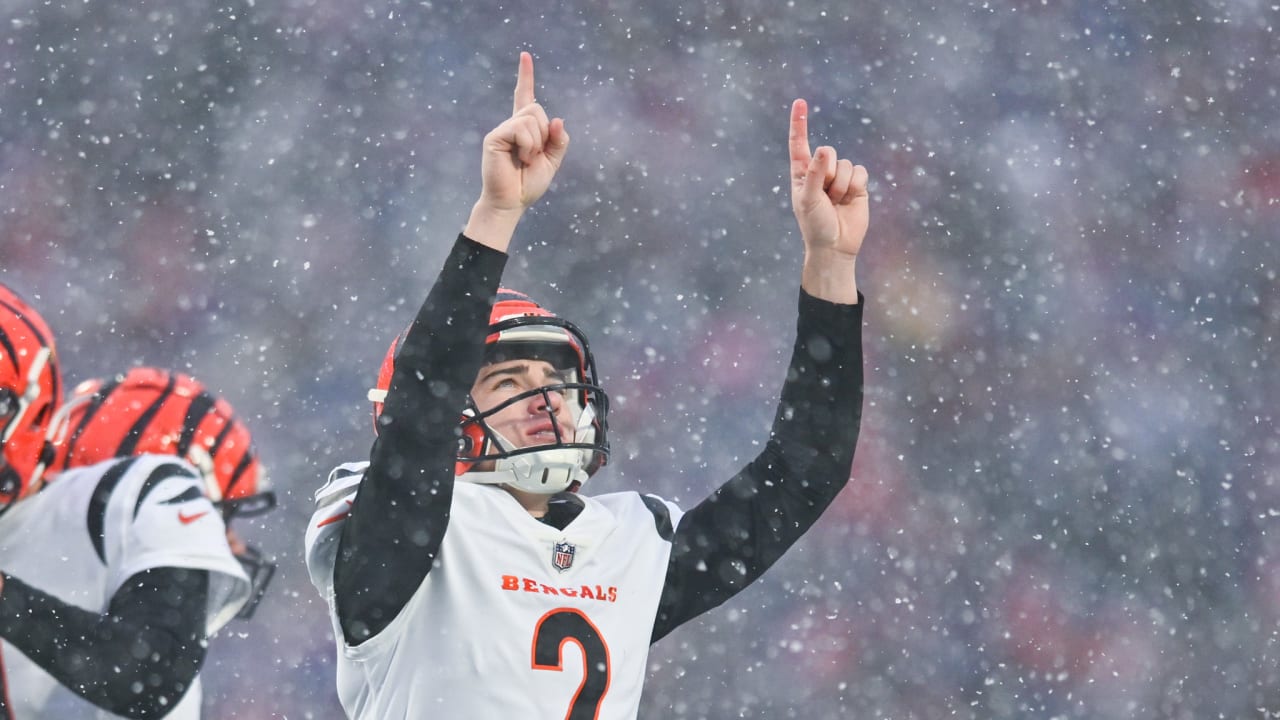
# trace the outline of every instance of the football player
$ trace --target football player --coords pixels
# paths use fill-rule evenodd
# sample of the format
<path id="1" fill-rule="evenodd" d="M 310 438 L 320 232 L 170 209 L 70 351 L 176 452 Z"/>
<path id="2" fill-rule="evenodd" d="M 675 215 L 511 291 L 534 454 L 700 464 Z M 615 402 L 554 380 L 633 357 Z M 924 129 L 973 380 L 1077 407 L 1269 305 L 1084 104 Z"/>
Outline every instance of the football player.
<path id="1" fill-rule="evenodd" d="M 196 718 L 200 699 L 188 693 L 204 660 L 206 639 L 246 604 L 251 583 L 228 547 L 222 514 L 208 497 L 198 469 L 178 456 L 147 454 L 68 469 L 45 481 L 47 467 L 56 463 L 55 442 L 65 430 L 65 414 L 60 411 L 60 382 L 52 334 L 40 316 L 9 289 L 0 285 L 0 422 L 4 426 L 0 523 L 0 632 L 3 675 L 0 718 L 145 717 Z"/>
<path id="2" fill-rule="evenodd" d="M 186 374 L 141 366 L 110 380 L 94 379 L 79 383 L 68 402 L 66 438 L 58 450 L 57 468 L 90 466 L 106 460 L 146 454 L 173 455 L 185 459 L 199 471 L 206 494 L 223 516 L 228 544 L 251 580 L 251 594 L 236 616 L 241 619 L 251 619 L 277 567 L 256 546 L 245 543 L 231 526 L 231 519 L 261 516 L 276 507 L 275 493 L 269 489 L 248 430 L 225 399 L 216 397 L 201 383 Z"/>
<path id="3" fill-rule="evenodd" d="M 584 334 L 523 295 L 498 286 L 519 217 L 546 191 L 570 144 L 563 120 L 549 117 L 534 98 L 532 58 L 521 53 L 513 116 L 484 137 L 481 196 L 414 321 L 389 350 L 374 392 L 376 436 L 368 462 L 339 466 L 317 494 L 317 507 L 305 541 L 312 580 L 328 601 L 338 649 L 338 694 L 352 718 L 491 717 L 636 718 L 649 647 L 686 621 L 724 602 L 761 575 L 814 523 L 848 480 L 859 426 L 862 390 L 861 307 L 853 267 L 867 227 L 867 172 L 824 146 L 809 153 L 806 103 L 798 99 L 792 106 L 790 140 L 792 199 L 805 250 L 794 351 L 771 432 L 759 456 L 688 512 L 656 497 L 633 492 L 588 496 L 580 491 L 608 459 L 607 402 Z"/>

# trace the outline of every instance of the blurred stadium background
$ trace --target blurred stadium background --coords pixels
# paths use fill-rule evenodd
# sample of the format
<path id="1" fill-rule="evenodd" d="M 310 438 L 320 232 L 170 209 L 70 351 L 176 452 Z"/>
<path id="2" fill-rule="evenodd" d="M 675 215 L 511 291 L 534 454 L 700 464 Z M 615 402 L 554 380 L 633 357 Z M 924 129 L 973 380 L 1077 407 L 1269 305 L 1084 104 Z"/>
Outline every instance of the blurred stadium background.
<path id="1" fill-rule="evenodd" d="M 642 718 L 1242 718 L 1280 715 L 1280 483 L 1277 427 L 1280 236 L 1280 6 L 1259 0 L 896 2 L 575 2 L 558 4 L 365 0 L 7 2 L 0 5 L 0 278 L 34 299 L 56 330 L 69 383 L 146 364 L 184 369 L 227 397 L 250 425 L 283 507 L 242 532 L 278 557 L 282 570 L 255 620 L 231 625 L 213 640 L 205 673 L 207 718 L 337 718 L 329 624 L 299 557 L 312 493 L 334 463 L 366 457 L 372 434 L 366 393 L 388 341 L 411 317 L 479 191 L 479 138 L 508 114 L 518 50 L 535 52 L 539 101 L 566 120 L 574 142 L 556 185 L 521 227 L 507 278 L 589 333 L 614 402 L 614 460 L 590 490 L 644 489 L 691 505 L 751 457 L 768 426 L 790 346 L 800 255 L 787 189 L 787 108 L 795 96 L 810 100 L 812 142 L 832 144 L 871 170 L 874 216 L 858 273 L 866 296 L 867 398 L 853 482 L 822 522 L 760 583 L 655 647 Z"/>

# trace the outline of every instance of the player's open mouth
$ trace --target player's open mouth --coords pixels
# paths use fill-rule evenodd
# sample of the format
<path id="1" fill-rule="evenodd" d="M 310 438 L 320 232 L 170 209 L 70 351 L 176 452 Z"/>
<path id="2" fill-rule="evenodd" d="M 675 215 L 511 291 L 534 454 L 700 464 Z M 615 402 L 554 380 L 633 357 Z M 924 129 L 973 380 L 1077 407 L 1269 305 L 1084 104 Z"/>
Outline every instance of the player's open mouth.
<path id="1" fill-rule="evenodd" d="M 541 423 L 526 433 L 526 438 L 539 444 L 548 444 L 556 442 L 557 438 L 554 427 L 551 423 Z M 570 437 L 567 427 L 561 426 L 560 438 L 567 441 Z"/>

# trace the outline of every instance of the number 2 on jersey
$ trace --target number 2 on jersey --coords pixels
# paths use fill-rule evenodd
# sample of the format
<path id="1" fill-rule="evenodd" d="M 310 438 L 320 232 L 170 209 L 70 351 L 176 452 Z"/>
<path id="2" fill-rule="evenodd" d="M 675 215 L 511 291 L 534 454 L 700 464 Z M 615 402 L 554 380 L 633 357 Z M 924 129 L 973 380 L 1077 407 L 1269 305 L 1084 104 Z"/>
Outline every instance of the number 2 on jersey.
<path id="1" fill-rule="evenodd" d="M 574 642 L 581 648 L 584 660 L 584 676 L 564 720 L 595 720 L 610 683 L 610 659 L 607 645 L 598 630 L 582 611 L 569 608 L 558 608 L 548 612 L 539 619 L 534 630 L 532 653 L 532 668 L 540 670 L 563 671 L 562 651 L 566 642 Z"/>

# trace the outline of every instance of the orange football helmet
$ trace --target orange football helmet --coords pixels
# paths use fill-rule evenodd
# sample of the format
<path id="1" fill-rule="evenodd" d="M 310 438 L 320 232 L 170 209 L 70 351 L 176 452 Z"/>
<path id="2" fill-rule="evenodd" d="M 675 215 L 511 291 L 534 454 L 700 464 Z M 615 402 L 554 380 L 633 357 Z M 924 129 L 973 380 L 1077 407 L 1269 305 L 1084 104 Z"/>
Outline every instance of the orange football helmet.
<path id="1" fill-rule="evenodd" d="M 248 430 L 236 417 L 228 402 L 209 393 L 203 385 L 188 375 L 141 366 L 110 380 L 95 379 L 82 382 L 74 389 L 68 414 L 67 437 L 60 449 L 60 467 L 82 467 L 113 458 L 144 454 L 175 455 L 185 459 L 202 472 L 207 494 L 214 502 L 238 501 L 258 494 L 261 470 Z"/>
<path id="2" fill-rule="evenodd" d="M 114 458 L 143 454 L 175 455 L 188 461 L 200 471 L 207 495 L 222 512 L 227 524 L 235 517 L 255 517 L 276 507 L 275 494 L 268 489 L 247 428 L 237 419 L 230 404 L 209 392 L 200 382 L 185 374 L 143 366 L 109 380 L 95 379 L 79 383 L 68 403 L 67 439 L 59 446 L 59 467 L 64 469 L 91 465 Z M 259 549 L 246 545 L 236 556 L 253 580 L 253 593 L 249 603 L 239 612 L 241 618 L 251 616 L 276 566 L 263 558 Z"/>
<path id="3" fill-rule="evenodd" d="M 58 410 L 61 403 L 61 380 L 52 332 L 39 314 L 10 288 L 0 283 L 0 442 L 3 448 L 0 463 L 0 512 L 39 489 L 43 483 L 45 471 L 55 459 L 52 440 L 59 430 Z"/>
<path id="4" fill-rule="evenodd" d="M 484 362 L 490 363 L 519 358 L 538 358 L 552 363 L 556 368 L 568 371 L 568 381 L 524 392 L 496 407 L 480 411 L 469 397 L 459 421 L 460 438 L 454 473 L 474 482 L 508 484 L 530 492 L 543 493 L 576 490 L 608 460 L 609 448 L 607 437 L 608 396 L 599 384 L 595 364 L 585 335 L 573 324 L 558 317 L 522 293 L 501 287 L 496 295 L 489 322 Z M 554 444 L 517 448 L 490 428 L 486 419 L 512 404 L 549 392 L 563 392 L 570 402 L 574 417 L 574 437 L 558 438 Z M 367 395 L 374 404 L 374 430 L 393 376 L 395 361 L 408 330 L 395 338 L 381 363 L 377 384 Z M 475 472 L 474 465 L 485 460 L 495 462 L 495 472 Z"/>

